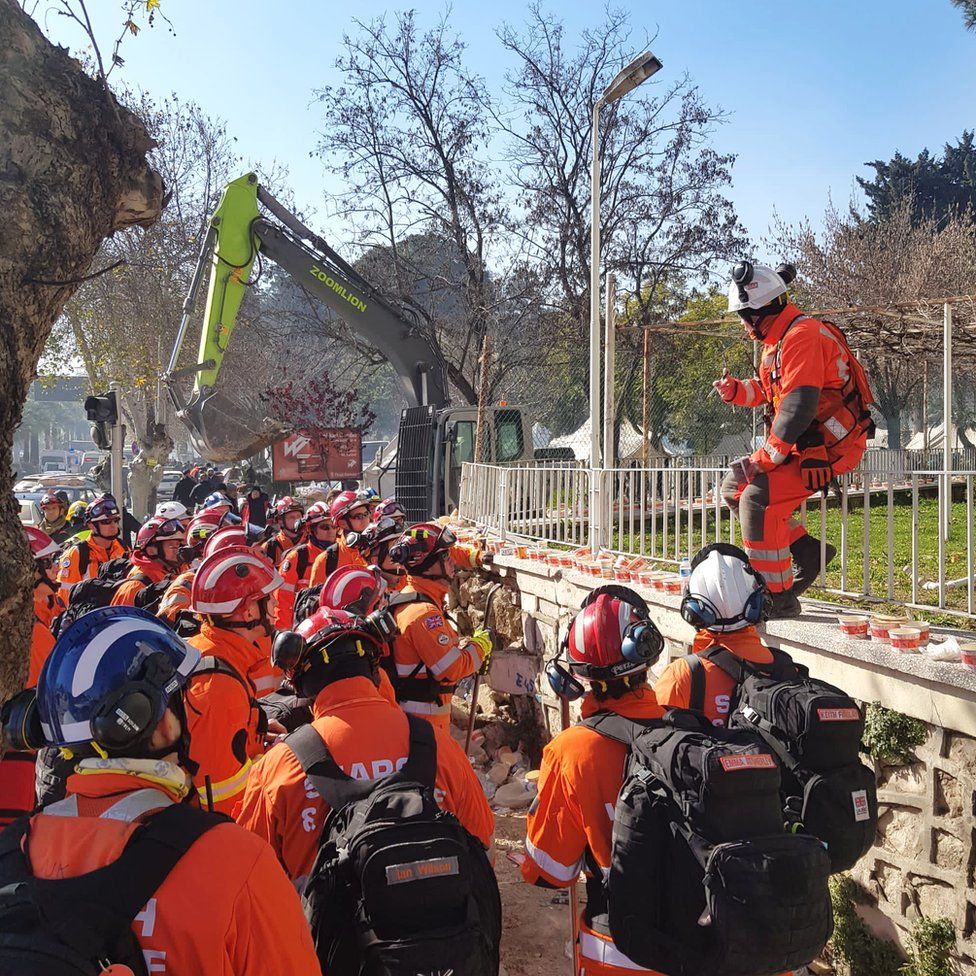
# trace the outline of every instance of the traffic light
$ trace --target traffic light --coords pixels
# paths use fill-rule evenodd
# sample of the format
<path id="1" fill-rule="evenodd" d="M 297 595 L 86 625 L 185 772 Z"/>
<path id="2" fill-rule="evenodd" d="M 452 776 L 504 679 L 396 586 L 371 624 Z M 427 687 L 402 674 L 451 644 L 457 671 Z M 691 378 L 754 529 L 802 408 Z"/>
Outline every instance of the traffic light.
<path id="1" fill-rule="evenodd" d="M 93 395 L 86 398 L 84 405 L 89 422 L 115 425 L 118 419 L 116 396 L 114 390 L 102 395 Z"/>
<path id="2" fill-rule="evenodd" d="M 86 398 L 84 405 L 88 419 L 92 422 L 91 435 L 93 443 L 101 450 L 109 450 L 111 442 L 107 429 L 108 425 L 114 426 L 118 421 L 118 409 L 115 391 L 110 391 L 101 395 L 93 395 Z"/>

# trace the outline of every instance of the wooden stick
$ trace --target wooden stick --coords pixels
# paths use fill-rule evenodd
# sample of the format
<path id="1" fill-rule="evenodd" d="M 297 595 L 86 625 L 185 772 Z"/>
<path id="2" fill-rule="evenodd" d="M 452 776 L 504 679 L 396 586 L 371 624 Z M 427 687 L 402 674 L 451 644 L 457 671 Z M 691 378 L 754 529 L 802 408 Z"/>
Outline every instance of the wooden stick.
<path id="1" fill-rule="evenodd" d="M 572 962 L 572 976 L 576 976 L 579 971 L 579 914 L 577 892 L 577 881 L 575 878 L 569 889 L 569 905 L 571 916 Z M 569 728 L 571 723 L 570 717 L 569 702 L 566 698 L 560 698 L 561 722 L 563 732 Z"/>
<path id="2" fill-rule="evenodd" d="M 489 377 L 490 335 L 486 332 L 483 339 L 482 349 L 479 359 L 479 388 L 474 457 L 475 462 L 481 462 L 483 458 L 484 419 L 489 391 Z"/>

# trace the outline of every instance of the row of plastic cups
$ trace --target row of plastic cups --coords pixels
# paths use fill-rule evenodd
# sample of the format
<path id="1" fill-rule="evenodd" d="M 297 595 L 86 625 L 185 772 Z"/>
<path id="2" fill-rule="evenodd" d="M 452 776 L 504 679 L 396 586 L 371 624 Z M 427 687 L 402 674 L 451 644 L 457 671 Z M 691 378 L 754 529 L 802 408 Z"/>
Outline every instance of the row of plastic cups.
<path id="1" fill-rule="evenodd" d="M 841 631 L 845 636 L 855 639 L 866 639 L 869 635 L 873 641 L 891 645 L 893 649 L 908 653 L 918 652 L 920 648 L 928 645 L 930 636 L 930 628 L 928 623 L 923 621 L 913 621 L 908 618 L 879 616 L 839 615 L 838 620 Z"/>

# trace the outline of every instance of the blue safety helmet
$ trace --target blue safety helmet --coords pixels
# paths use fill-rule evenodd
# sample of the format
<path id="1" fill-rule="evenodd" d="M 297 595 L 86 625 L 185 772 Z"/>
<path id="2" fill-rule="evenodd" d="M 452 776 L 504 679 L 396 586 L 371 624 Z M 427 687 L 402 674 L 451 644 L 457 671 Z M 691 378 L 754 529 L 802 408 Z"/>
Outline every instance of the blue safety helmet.
<path id="1" fill-rule="evenodd" d="M 232 511 L 234 508 L 234 504 L 231 499 L 226 496 L 223 492 L 214 492 L 207 496 L 202 505 L 202 509 L 205 510 L 220 505 L 227 505 Z"/>
<path id="2" fill-rule="evenodd" d="M 82 616 L 60 636 L 43 667 L 37 686 L 37 706 L 44 738 L 49 745 L 63 747 L 93 743 L 102 754 L 125 755 L 150 738 L 176 692 L 184 686 L 200 658 L 199 651 L 184 642 L 157 618 L 142 609 L 121 606 L 99 608 Z"/>

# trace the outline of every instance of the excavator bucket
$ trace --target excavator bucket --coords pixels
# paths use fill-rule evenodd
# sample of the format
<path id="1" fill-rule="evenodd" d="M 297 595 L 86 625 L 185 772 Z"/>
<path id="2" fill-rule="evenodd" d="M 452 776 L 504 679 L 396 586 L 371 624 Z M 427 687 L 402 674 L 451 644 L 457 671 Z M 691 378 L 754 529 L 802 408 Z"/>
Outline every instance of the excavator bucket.
<path id="1" fill-rule="evenodd" d="M 232 462 L 249 458 L 287 433 L 281 426 L 263 415 L 262 411 L 247 408 L 255 405 L 242 402 L 240 398 L 231 399 L 219 391 L 202 398 L 193 397 L 181 414 L 181 418 L 188 428 L 193 448 L 205 459 L 216 462 Z"/>

